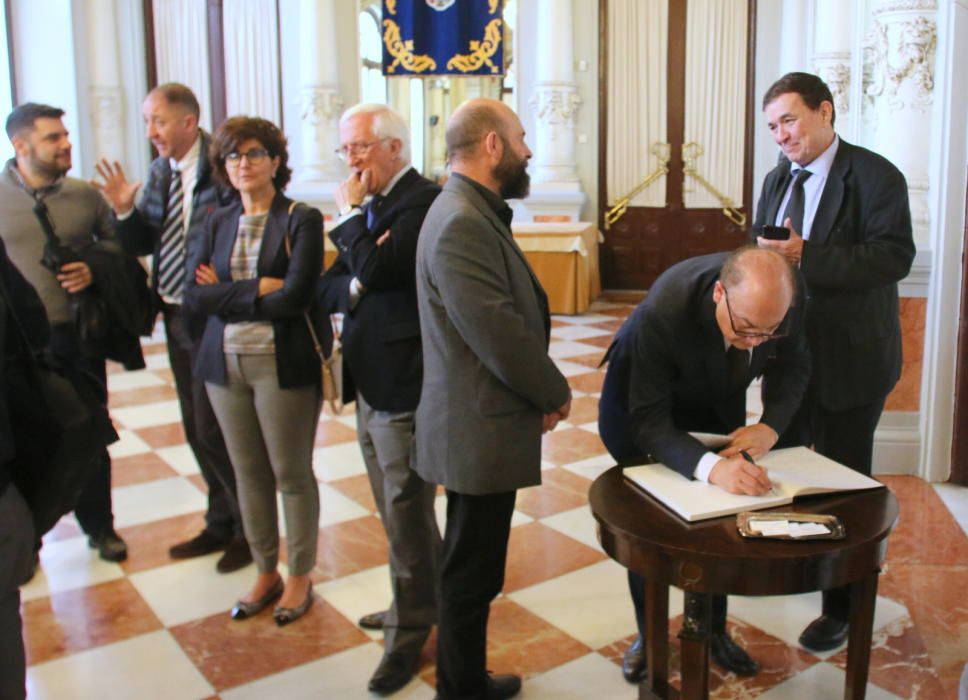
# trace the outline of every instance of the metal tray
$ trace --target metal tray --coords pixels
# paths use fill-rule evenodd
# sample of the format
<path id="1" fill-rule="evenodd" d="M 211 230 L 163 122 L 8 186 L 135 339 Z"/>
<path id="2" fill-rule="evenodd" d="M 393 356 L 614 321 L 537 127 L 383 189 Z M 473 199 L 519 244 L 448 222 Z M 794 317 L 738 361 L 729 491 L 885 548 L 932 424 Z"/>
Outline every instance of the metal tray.
<path id="1" fill-rule="evenodd" d="M 737 528 L 741 536 L 748 538 L 771 539 L 791 541 L 828 540 L 840 540 L 846 537 L 845 527 L 836 516 L 824 514 L 812 514 L 789 512 L 743 512 L 736 515 Z M 797 538 L 786 535 L 766 535 L 751 529 L 749 524 L 750 520 L 771 521 L 786 520 L 790 521 L 816 523 L 824 525 L 830 530 L 830 534 L 811 535 Z"/>

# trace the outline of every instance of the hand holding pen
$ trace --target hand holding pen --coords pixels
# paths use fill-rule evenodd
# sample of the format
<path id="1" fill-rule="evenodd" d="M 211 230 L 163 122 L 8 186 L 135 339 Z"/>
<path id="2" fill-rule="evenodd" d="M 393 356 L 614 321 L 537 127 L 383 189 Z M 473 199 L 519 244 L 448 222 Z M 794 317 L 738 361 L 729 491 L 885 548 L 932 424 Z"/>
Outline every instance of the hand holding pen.
<path id="1" fill-rule="evenodd" d="M 744 450 L 740 454 L 724 457 L 715 464 L 709 474 L 708 481 L 730 493 L 759 496 L 768 493 L 772 488 L 772 483 L 768 478 L 766 470 L 755 464 L 750 456 Z"/>

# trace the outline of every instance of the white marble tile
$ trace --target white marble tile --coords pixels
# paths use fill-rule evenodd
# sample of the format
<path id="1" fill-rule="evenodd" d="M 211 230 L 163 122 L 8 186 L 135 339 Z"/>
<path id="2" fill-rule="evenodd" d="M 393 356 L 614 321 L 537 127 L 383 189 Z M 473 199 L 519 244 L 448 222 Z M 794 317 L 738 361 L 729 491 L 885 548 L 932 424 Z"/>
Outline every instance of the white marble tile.
<path id="1" fill-rule="evenodd" d="M 626 570 L 611 560 L 601 562 L 509 594 L 509 598 L 595 650 L 635 633 L 636 629 L 632 604 L 628 591 Z M 681 596 L 670 596 L 670 610 L 673 615 L 681 611 Z"/>
<path id="2" fill-rule="evenodd" d="M 843 697 L 846 674 L 840 668 L 827 663 L 818 663 L 784 682 L 757 696 L 758 700 L 813 700 Z M 897 696 L 873 684 L 868 683 L 866 695 L 866 700 L 900 700 Z"/>
<path id="3" fill-rule="evenodd" d="M 28 696 L 33 700 L 55 700 L 96 698 L 100 700 L 188 700 L 202 698 L 214 694 L 214 690 L 167 631 L 161 630 L 33 666 L 28 669 Z"/>
<path id="4" fill-rule="evenodd" d="M 316 448 L 313 453 L 313 471 L 321 481 L 329 482 L 366 473 L 365 465 L 361 450 L 357 440 L 326 447 Z"/>
<path id="5" fill-rule="evenodd" d="M 198 463 L 190 447 L 186 442 L 179 445 L 155 449 L 155 453 L 164 461 L 181 475 L 185 475 L 200 474 L 200 469 Z"/>
<path id="6" fill-rule="evenodd" d="M 354 625 L 364 615 L 385 609 L 390 605 L 392 598 L 388 565 L 382 565 L 335 579 L 316 585 L 313 590 L 330 604 Z M 382 631 L 360 629 L 374 639 L 382 639 Z"/>
<path id="7" fill-rule="evenodd" d="M 798 638 L 808 624 L 820 615 L 822 595 L 819 591 L 800 595 L 755 597 L 730 596 L 728 606 L 729 615 L 749 623 L 795 647 L 799 646 Z M 889 599 L 878 596 L 876 603 L 873 631 L 876 631 L 909 613 L 904 606 Z M 827 658 L 837 653 L 842 647 L 826 652 L 810 652 L 821 658 Z"/>
<path id="8" fill-rule="evenodd" d="M 593 421 L 578 425 L 577 427 L 581 429 L 595 434 L 599 434 L 599 427 L 597 421 Z"/>
<path id="9" fill-rule="evenodd" d="M 369 700 L 374 697 L 366 689 L 369 678 L 382 657 L 382 647 L 374 643 L 367 643 L 342 652 L 258 680 L 220 693 L 221 700 L 265 700 L 269 698 L 284 698 L 288 700 L 315 700 L 322 698 L 353 700 Z M 434 697 L 434 689 L 415 676 L 408 685 L 393 694 L 394 700 L 429 700 Z"/>
<path id="10" fill-rule="evenodd" d="M 551 358 L 557 359 L 602 352 L 602 348 L 589 344 L 564 340 L 560 341 L 551 341 L 548 353 Z M 589 367 L 587 371 L 593 371 Z"/>
<path id="11" fill-rule="evenodd" d="M 614 700 L 633 700 L 637 695 L 636 687 L 627 683 L 623 678 L 618 667 L 606 658 L 596 653 L 590 653 L 524 682 L 520 697 L 524 700 L 588 700 L 592 698 Z"/>
<path id="12" fill-rule="evenodd" d="M 145 356 L 145 363 L 148 370 L 164 369 L 170 367 L 169 359 L 167 353 L 156 353 Z"/>
<path id="13" fill-rule="evenodd" d="M 369 511 L 337 490 L 326 484 L 319 484 L 320 510 L 319 525 L 322 527 L 370 515 Z M 280 507 L 280 518 L 282 512 Z"/>
<path id="14" fill-rule="evenodd" d="M 357 426 L 357 420 L 356 415 L 351 414 L 347 415 L 339 415 L 333 419 L 338 421 L 344 425 L 352 429 L 356 430 Z"/>
<path id="15" fill-rule="evenodd" d="M 613 332 L 595 327 L 589 327 L 585 325 L 569 325 L 552 328 L 551 333 L 551 337 L 562 340 L 577 341 L 586 338 L 609 335 Z"/>
<path id="16" fill-rule="evenodd" d="M 112 489 L 112 497 L 116 528 L 120 528 L 205 510 L 207 506 L 207 498 L 196 486 L 183 477 L 179 476 Z"/>
<path id="17" fill-rule="evenodd" d="M 89 548 L 86 535 L 52 542 L 45 542 L 40 552 L 40 567 L 32 580 L 21 588 L 22 599 L 26 601 L 35 599 L 59 592 L 95 585 L 123 577 L 124 573 L 118 564 L 101 560 L 94 549 Z"/>
<path id="18" fill-rule="evenodd" d="M 111 410 L 111 417 L 127 429 L 137 429 L 177 423 L 181 423 L 182 419 L 179 401 L 171 400 L 120 408 Z"/>
<path id="19" fill-rule="evenodd" d="M 569 362 L 560 358 L 559 358 L 554 361 L 556 366 L 565 377 L 569 377 L 589 373 L 593 369 L 586 366 L 576 363 Z"/>
<path id="20" fill-rule="evenodd" d="M 562 465 L 562 468 L 589 479 L 593 480 L 615 465 L 615 461 L 608 453 L 606 453 L 568 464 Z"/>
<path id="21" fill-rule="evenodd" d="M 552 319 L 565 323 L 582 325 L 602 323 L 616 320 L 615 317 L 599 314 L 586 312 L 585 314 L 571 316 L 565 315 L 552 315 Z M 616 306 L 616 305 L 607 305 L 603 306 L 597 306 L 591 307 L 599 310 Z"/>
<path id="22" fill-rule="evenodd" d="M 221 553 L 214 553 L 206 556 L 178 561 L 174 563 L 129 575 L 129 580 L 166 628 L 174 626 L 223 612 L 227 614 L 236 601 L 250 589 L 258 573 L 253 565 L 228 574 L 215 573 L 215 564 Z M 279 569 L 284 577 L 287 571 L 285 565 L 280 564 Z"/>
<path id="23" fill-rule="evenodd" d="M 942 484 L 934 484 L 935 491 L 943 501 L 966 535 L 968 535 L 968 487 L 947 483 Z"/>
<path id="24" fill-rule="evenodd" d="M 152 450 L 151 446 L 143 440 L 135 433 L 129 430 L 121 429 L 117 429 L 120 440 L 107 447 L 112 460 L 130 456 L 147 453 Z"/>
<path id="25" fill-rule="evenodd" d="M 541 519 L 541 523 L 586 545 L 599 551 L 603 551 L 598 540 L 597 531 L 597 524 L 588 506 L 582 506 L 577 508 L 552 515 Z"/>
<path id="26" fill-rule="evenodd" d="M 118 392 L 159 386 L 163 386 L 167 383 L 156 375 L 149 371 L 140 370 L 138 371 L 128 371 L 110 374 L 107 376 L 108 392 Z"/>

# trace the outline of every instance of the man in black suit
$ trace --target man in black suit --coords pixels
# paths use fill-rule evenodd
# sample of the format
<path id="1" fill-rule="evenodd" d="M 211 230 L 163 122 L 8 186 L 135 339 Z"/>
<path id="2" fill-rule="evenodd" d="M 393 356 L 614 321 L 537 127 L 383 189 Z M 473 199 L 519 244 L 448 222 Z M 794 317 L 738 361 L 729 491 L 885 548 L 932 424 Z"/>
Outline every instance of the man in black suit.
<path id="1" fill-rule="evenodd" d="M 349 109 L 340 119 L 341 154 L 351 173 L 334 193 L 341 215 L 330 236 L 340 254 L 320 284 L 323 296 L 338 299 L 336 307 L 344 312 L 342 335 L 345 399 L 357 401 L 358 437 L 372 489 L 390 545 L 390 572 L 393 597 L 389 610 L 363 617 L 361 626 L 384 629 L 384 655 L 368 686 L 370 691 L 387 695 L 404 686 L 413 676 L 423 646 L 436 619 L 436 581 L 440 539 L 433 509 L 435 490 L 413 470 L 414 417 L 420 394 L 422 378 L 422 354 L 415 281 L 415 259 L 419 232 L 428 209 L 441 189 L 410 166 L 409 128 L 403 118 L 383 105 L 363 104 Z"/>
<path id="2" fill-rule="evenodd" d="M 906 181 L 900 171 L 882 156 L 839 139 L 834 129 L 835 113 L 830 89 L 815 75 L 791 72 L 772 85 L 764 96 L 763 107 L 770 130 L 784 153 L 780 163 L 765 179 L 754 226 L 766 224 L 787 227 L 789 240 L 756 239 L 759 246 L 780 252 L 799 269 L 807 285 L 807 335 L 814 362 L 814 371 L 802 406 L 781 441 L 781 445 L 812 445 L 819 453 L 867 475 L 871 475 L 874 432 L 888 395 L 900 376 L 902 355 L 897 283 L 908 274 L 915 254 Z M 808 625 L 799 642 L 809 650 L 822 651 L 838 647 L 847 637 L 848 589 L 825 591 L 822 616 Z"/>
<path id="3" fill-rule="evenodd" d="M 187 441 L 197 461 L 208 488 L 208 508 L 202 533 L 169 549 L 172 559 L 188 558 L 225 550 L 215 567 L 224 574 L 242 568 L 253 560 L 242 530 L 233 469 L 222 436 L 202 381 L 192 377 L 192 365 L 205 321 L 193 320 L 182 305 L 187 249 L 202 237 L 202 227 L 208 215 L 217 207 L 230 202 L 234 196 L 214 180 L 208 156 L 210 137 L 199 128 L 199 103 L 190 88 L 177 83 L 166 83 L 151 90 L 142 105 L 147 135 L 160 155 L 151 164 L 140 203 L 134 204 L 141 182 L 128 183 L 120 165 L 102 160 L 96 167 L 104 182 L 94 182 L 115 213 L 118 239 L 131 255 L 153 255 L 153 297 L 164 319 L 170 367 L 173 373 Z"/>
<path id="4" fill-rule="evenodd" d="M 764 471 L 743 457 L 742 450 L 755 459 L 769 452 L 800 405 L 809 378 L 810 358 L 804 334 L 802 308 L 793 270 L 780 255 L 748 246 L 732 253 L 718 253 L 685 260 L 662 273 L 647 296 L 618 331 L 606 357 L 608 367 L 599 406 L 599 431 L 606 447 L 619 464 L 628 465 L 659 461 L 688 477 L 710 482 L 732 493 L 761 495 L 772 487 Z M 726 633 L 726 596 L 713 596 L 711 651 L 714 662 L 740 676 L 755 674 L 758 665 Z M 638 682 L 645 676 L 644 621 L 644 579 L 629 571 L 629 582 L 640 636 L 624 655 L 623 673 L 629 682 Z M 768 381 L 760 422 L 746 426 L 746 389 L 754 377 L 762 375 Z M 731 442 L 717 454 L 709 451 L 686 431 L 728 434 Z"/>

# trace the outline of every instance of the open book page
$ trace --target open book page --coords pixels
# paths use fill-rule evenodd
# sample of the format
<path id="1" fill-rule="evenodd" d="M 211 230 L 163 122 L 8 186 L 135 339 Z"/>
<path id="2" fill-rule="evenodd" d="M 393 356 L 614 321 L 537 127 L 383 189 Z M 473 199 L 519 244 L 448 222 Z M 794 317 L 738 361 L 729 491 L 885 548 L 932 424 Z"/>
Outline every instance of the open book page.
<path id="1" fill-rule="evenodd" d="M 765 468 L 776 490 L 791 497 L 822 493 L 869 489 L 881 487 L 881 483 L 829 459 L 805 447 L 795 447 L 774 451 L 757 460 L 757 464 Z"/>

